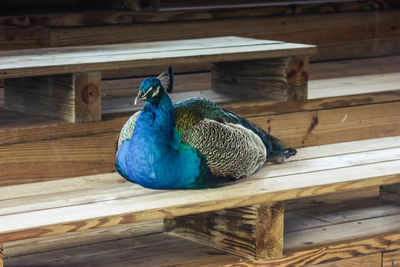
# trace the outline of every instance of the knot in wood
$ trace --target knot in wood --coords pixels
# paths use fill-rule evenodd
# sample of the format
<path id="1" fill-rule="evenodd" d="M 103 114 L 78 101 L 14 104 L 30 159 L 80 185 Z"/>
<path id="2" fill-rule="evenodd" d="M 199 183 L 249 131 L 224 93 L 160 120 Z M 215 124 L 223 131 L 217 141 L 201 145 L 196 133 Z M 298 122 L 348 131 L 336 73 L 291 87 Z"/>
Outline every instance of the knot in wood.
<path id="1" fill-rule="evenodd" d="M 100 95 L 98 87 L 94 84 L 93 83 L 89 83 L 84 87 L 82 91 L 81 96 L 83 102 L 88 105 L 94 103 Z"/>

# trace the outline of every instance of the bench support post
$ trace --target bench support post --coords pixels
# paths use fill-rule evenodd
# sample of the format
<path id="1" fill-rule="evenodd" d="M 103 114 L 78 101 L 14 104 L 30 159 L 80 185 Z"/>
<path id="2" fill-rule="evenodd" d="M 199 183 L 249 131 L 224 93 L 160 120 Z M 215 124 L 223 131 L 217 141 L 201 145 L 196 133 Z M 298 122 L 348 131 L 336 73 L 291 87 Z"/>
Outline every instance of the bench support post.
<path id="1" fill-rule="evenodd" d="M 284 211 L 283 202 L 276 202 L 261 204 L 238 208 L 222 210 L 197 214 L 178 217 L 164 220 L 164 231 L 177 236 L 225 251 L 241 256 L 252 259 L 259 259 L 274 258 L 282 256 L 283 250 L 283 223 Z"/>
<path id="2" fill-rule="evenodd" d="M 6 79 L 4 87 L 5 95 L 5 109 L 63 120 L 69 122 L 82 122 L 97 121 L 101 120 L 101 90 L 100 86 L 101 78 L 101 72 L 89 72 L 87 73 L 80 73 L 57 75 L 47 76 Z"/>
<path id="3" fill-rule="evenodd" d="M 211 69 L 212 75 L 212 89 L 217 92 L 232 95 L 253 98 L 262 98 L 266 100 L 293 101 L 291 100 L 307 100 L 308 91 L 308 70 L 309 56 L 292 56 L 288 57 L 266 59 L 231 62 L 222 62 L 213 64 Z"/>

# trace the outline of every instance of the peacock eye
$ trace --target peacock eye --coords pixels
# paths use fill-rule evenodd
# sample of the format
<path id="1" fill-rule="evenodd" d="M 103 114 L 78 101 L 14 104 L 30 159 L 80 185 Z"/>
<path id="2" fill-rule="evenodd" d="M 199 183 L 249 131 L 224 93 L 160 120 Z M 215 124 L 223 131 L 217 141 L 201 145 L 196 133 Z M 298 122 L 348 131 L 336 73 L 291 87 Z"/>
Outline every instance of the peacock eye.
<path id="1" fill-rule="evenodd" d="M 156 90 L 152 95 L 151 97 L 154 97 L 158 95 L 160 90 L 160 86 L 159 85 L 156 89 Z"/>

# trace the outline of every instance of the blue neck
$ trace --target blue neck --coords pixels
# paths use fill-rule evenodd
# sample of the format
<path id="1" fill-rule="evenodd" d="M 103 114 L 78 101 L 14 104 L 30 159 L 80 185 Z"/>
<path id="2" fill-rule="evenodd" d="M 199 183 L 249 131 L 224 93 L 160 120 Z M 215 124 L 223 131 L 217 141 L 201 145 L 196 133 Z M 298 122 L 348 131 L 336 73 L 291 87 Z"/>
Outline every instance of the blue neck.
<path id="1" fill-rule="evenodd" d="M 120 168 L 126 175 L 128 180 L 141 184 L 142 186 L 159 189 L 162 188 L 191 188 L 200 174 L 200 169 L 201 159 L 198 154 L 197 150 L 187 145 L 181 144 L 181 139 L 179 134 L 175 129 L 174 109 L 171 101 L 168 95 L 164 94 L 159 104 L 147 103 L 137 119 L 131 140 L 123 143 L 118 152 L 117 159 Z"/>

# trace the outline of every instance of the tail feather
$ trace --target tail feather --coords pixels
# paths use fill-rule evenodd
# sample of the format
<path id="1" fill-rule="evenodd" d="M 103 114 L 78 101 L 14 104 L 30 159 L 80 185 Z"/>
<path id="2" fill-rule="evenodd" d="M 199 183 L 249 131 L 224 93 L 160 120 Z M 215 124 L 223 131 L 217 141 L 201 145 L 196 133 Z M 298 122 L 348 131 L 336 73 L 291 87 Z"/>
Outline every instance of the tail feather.
<path id="1" fill-rule="evenodd" d="M 292 157 L 290 156 L 295 156 L 297 154 L 297 150 L 293 148 L 287 148 L 286 150 L 285 148 L 284 154 L 286 158 L 286 159 Z"/>

